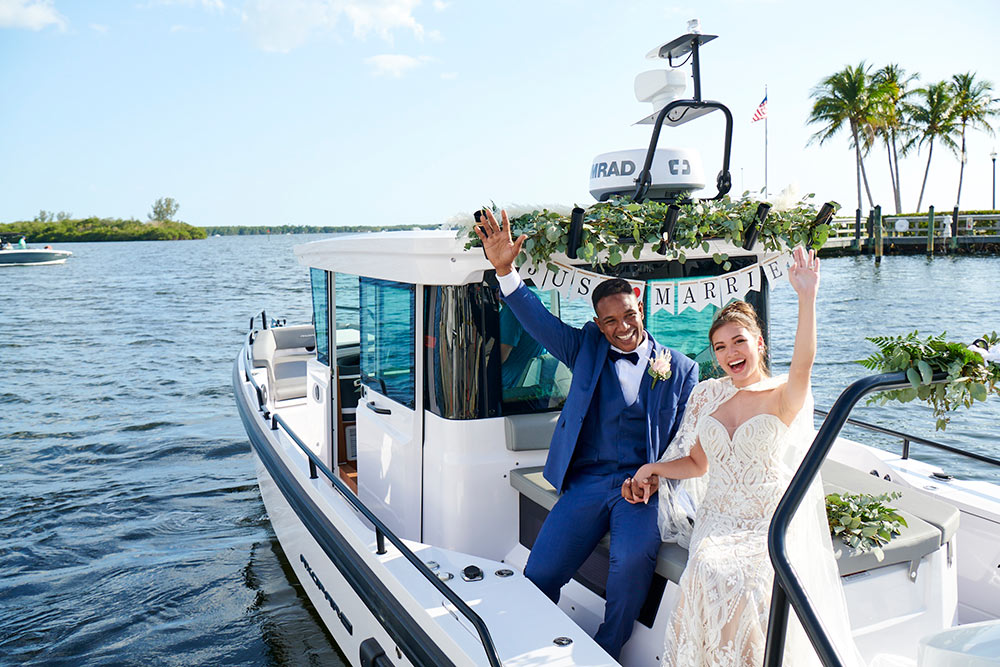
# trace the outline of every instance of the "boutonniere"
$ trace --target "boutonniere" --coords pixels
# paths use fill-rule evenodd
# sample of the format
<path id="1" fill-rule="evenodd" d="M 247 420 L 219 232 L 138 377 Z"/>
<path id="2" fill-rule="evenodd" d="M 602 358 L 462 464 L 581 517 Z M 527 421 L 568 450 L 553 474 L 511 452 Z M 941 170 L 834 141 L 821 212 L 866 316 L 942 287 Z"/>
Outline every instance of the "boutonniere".
<path id="1" fill-rule="evenodd" d="M 669 350 L 663 350 L 656 356 L 651 358 L 647 372 L 653 378 L 651 388 L 654 387 L 658 380 L 666 380 L 670 378 L 672 374 L 671 367 L 671 354 Z"/>

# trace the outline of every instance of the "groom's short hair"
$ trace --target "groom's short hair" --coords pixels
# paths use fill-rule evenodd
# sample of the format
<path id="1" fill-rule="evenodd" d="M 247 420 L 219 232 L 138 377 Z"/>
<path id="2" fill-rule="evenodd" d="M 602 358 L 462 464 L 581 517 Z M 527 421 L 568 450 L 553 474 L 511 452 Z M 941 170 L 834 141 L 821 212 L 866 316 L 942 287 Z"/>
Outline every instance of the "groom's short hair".
<path id="1" fill-rule="evenodd" d="M 598 302 L 608 296 L 616 294 L 634 294 L 633 288 L 626 280 L 619 278 L 612 278 L 600 283 L 594 290 L 592 294 L 592 302 L 596 314 Z"/>

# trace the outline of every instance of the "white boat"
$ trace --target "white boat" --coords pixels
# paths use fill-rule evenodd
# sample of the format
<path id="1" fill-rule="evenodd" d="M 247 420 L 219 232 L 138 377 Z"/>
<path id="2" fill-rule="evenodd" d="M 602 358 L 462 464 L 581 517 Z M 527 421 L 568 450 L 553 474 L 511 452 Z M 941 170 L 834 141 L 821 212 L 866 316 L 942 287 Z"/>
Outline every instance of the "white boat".
<path id="1" fill-rule="evenodd" d="M 493 270 L 479 249 L 466 250 L 454 231 L 414 231 L 340 236 L 294 247 L 300 263 L 310 270 L 314 324 L 268 328 L 265 314 L 252 326 L 232 368 L 236 402 L 254 451 L 261 494 L 282 549 L 320 617 L 351 665 L 599 665 L 616 664 L 591 638 L 603 616 L 608 557 L 607 544 L 600 545 L 553 603 L 521 574 L 539 527 L 557 497 L 540 473 L 571 375 L 569 370 L 544 351 L 529 362 L 512 386 L 501 387 L 499 307 Z M 900 378 L 881 376 L 834 406 L 801 470 L 821 469 L 827 487 L 862 492 L 900 491 L 896 502 L 910 526 L 885 548 L 885 559 L 844 552 L 839 559 L 856 643 L 867 659 L 889 654 L 916 663 L 920 638 L 944 646 L 941 633 L 958 624 L 1000 620 L 1000 487 L 991 483 L 956 480 L 929 464 L 836 437 L 854 402 L 879 382 L 886 386 Z M 663 544 L 646 604 L 619 661 L 628 667 L 656 666 L 687 555 L 678 545 Z M 712 253 L 727 252 L 736 271 L 766 259 L 759 245 L 746 250 L 713 240 L 706 252 L 690 253 L 685 264 L 667 260 L 648 244 L 614 269 L 620 277 L 664 280 L 723 274 Z M 647 322 L 647 328 L 672 346 L 704 358 L 711 313 L 708 309 Z M 543 294 L 548 307 L 567 322 L 587 315 L 554 289 Z M 689 181 L 654 175 L 646 190 L 685 188 L 702 176 L 695 155 L 690 155 Z M 776 549 L 771 549 L 780 589 L 802 616 L 803 605 Z M 781 546 L 781 514 L 795 507 L 797 477 L 777 513 L 771 539 Z M 767 324 L 768 289 L 746 295 Z M 964 626 L 988 648 L 990 624 Z M 594 167 L 591 188 L 603 196 L 615 189 L 593 180 L 610 177 Z M 695 50 L 710 37 L 694 33 L 678 39 Z M 807 630 L 822 644 L 823 629 L 806 622 Z M 583 267 L 575 257 L 563 255 L 556 262 Z M 767 664 L 780 663 L 780 651 L 772 651 Z"/>
<path id="2" fill-rule="evenodd" d="M 63 264 L 73 252 L 62 250 L 56 250 L 49 248 L 34 248 L 11 246 L 0 248 L 0 266 L 31 265 L 44 265 Z"/>

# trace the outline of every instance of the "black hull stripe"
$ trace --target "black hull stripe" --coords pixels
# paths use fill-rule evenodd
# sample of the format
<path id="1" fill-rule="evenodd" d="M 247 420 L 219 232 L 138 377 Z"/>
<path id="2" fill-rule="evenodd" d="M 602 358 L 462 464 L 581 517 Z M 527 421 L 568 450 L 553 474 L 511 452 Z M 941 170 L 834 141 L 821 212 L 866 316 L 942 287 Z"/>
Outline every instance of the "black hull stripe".
<path id="1" fill-rule="evenodd" d="M 447 667 L 455 664 L 426 633 L 357 553 L 351 547 L 310 497 L 302 492 L 294 476 L 286 467 L 270 446 L 263 428 L 243 400 L 241 386 L 243 382 L 238 358 L 234 364 L 233 381 L 237 407 L 251 442 L 258 456 L 286 500 L 311 535 L 411 663 L 420 667 Z"/>

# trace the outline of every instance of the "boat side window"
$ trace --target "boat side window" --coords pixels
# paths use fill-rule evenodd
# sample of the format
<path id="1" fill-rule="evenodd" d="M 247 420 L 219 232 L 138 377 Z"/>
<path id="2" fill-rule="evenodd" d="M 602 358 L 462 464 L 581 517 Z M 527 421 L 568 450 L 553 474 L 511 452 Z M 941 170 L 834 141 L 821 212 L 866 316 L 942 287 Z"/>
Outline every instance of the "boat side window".
<path id="1" fill-rule="evenodd" d="M 313 311 L 312 320 L 315 332 L 317 361 L 326 365 L 330 366 L 329 321 L 329 282 L 327 272 L 316 268 L 310 268 L 310 275 L 311 290 Z"/>
<path id="2" fill-rule="evenodd" d="M 414 348 L 415 326 L 415 289 L 413 285 L 369 278 L 361 278 L 359 311 L 360 321 L 360 345 L 361 379 L 368 388 L 411 409 L 415 406 L 415 353 Z"/>
<path id="3" fill-rule="evenodd" d="M 503 414 L 508 415 L 555 411 L 560 410 L 564 405 L 572 377 L 572 371 L 553 356 L 524 330 L 506 305 L 500 305 L 500 346 L 502 357 L 502 404 Z M 560 300 L 559 293 L 553 290 L 542 291 L 528 284 L 529 289 L 536 294 L 548 310 L 564 321 L 574 326 L 580 327 L 593 316 L 588 302 Z"/>

